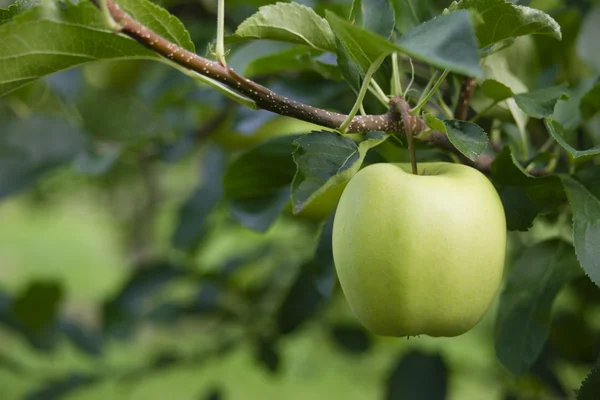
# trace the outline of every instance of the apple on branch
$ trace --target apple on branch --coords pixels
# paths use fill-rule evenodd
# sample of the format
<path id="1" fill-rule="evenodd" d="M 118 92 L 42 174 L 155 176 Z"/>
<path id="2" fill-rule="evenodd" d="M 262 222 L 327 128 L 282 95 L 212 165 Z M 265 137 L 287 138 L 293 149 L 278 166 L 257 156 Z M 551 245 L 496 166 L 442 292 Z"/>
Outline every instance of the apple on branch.
<path id="1" fill-rule="evenodd" d="M 474 327 L 481 319 L 489 307 L 501 283 L 504 265 L 506 241 L 506 223 L 503 207 L 495 188 L 482 173 L 464 164 L 439 163 L 419 163 L 419 174 L 411 174 L 411 164 L 376 164 L 366 167 L 355 175 L 344 190 L 336 212 L 333 230 L 333 251 L 335 264 L 342 289 L 351 307 L 361 322 L 374 333 L 389 336 L 413 336 L 422 334 L 448 337 L 460 335 Z"/>

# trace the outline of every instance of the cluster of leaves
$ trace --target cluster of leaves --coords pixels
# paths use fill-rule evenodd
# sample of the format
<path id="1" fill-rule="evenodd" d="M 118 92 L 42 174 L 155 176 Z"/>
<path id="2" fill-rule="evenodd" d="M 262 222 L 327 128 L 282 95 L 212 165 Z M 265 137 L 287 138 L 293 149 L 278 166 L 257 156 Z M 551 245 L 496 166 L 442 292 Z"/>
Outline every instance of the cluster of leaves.
<path id="1" fill-rule="evenodd" d="M 440 76 L 447 76 L 435 99 L 424 106 L 423 117 L 429 128 L 443 132 L 463 156 L 473 161 L 482 155 L 493 157 L 490 176 L 503 201 L 509 230 L 527 232 L 539 218 L 562 221 L 572 213 L 572 237 L 545 241 L 523 248 L 513 265 L 501 295 L 495 343 L 499 360 L 518 378 L 528 371 L 546 381 L 557 381 L 547 365 L 559 357 L 548 344 L 557 328 L 550 317 L 553 301 L 563 286 L 588 279 L 600 287 L 600 62 L 593 50 L 594 26 L 600 17 L 594 10 L 577 33 L 582 12 L 550 8 L 551 14 L 502 0 L 462 0 L 440 8 L 428 1 L 354 0 L 351 5 L 330 10 L 290 2 L 265 5 L 251 15 L 240 6 L 227 41 L 234 50 L 227 64 L 243 75 L 259 80 L 278 92 L 319 107 L 347 113 L 375 65 L 374 80 L 385 93 L 403 94 L 413 107 L 421 103 Z M 361 168 L 371 163 L 406 161 L 407 151 L 386 131 L 350 136 L 324 130 L 267 138 L 240 152 L 223 150 L 225 131 L 238 131 L 236 139 L 251 141 L 255 128 L 275 118 L 264 112 L 235 109 L 214 91 L 190 86 L 178 72 L 145 63 L 149 60 L 172 64 L 129 38 L 109 31 L 102 15 L 91 2 L 20 0 L 0 13 L 0 119 L 0 199 L 22 191 L 59 166 L 70 165 L 79 174 L 110 183 L 133 163 L 142 171 L 157 163 L 177 163 L 201 153 L 203 179 L 182 206 L 170 246 L 189 257 L 199 250 L 211 229 L 211 218 L 227 204 L 228 215 L 247 228 L 265 232 L 289 209 L 300 216 L 329 192 L 343 186 Z M 269 371 L 279 370 L 278 340 L 317 316 L 332 295 L 335 281 L 331 248 L 332 208 L 327 208 L 317 216 L 320 239 L 314 253 L 286 267 L 294 272 L 283 290 L 273 275 L 251 290 L 242 290 L 231 282 L 237 270 L 264 256 L 265 249 L 225 262 L 216 274 L 197 274 L 185 263 L 161 260 L 138 268 L 121 292 L 103 305 L 103 327 L 95 333 L 59 315 L 61 288 L 53 283 L 37 282 L 17 298 L 0 297 L 0 322 L 42 350 L 50 348 L 64 335 L 89 355 L 99 354 L 107 338 L 131 338 L 142 324 L 163 324 L 180 319 L 215 319 L 250 329 L 255 322 L 228 309 L 229 299 L 261 309 L 265 329 L 252 337 L 258 358 Z M 389 398 L 402 398 L 438 388 L 444 396 L 448 372 L 441 358 L 415 353 L 404 357 L 390 374 Z M 174 15 L 146 0 L 118 0 L 119 5 L 135 19 L 172 42 L 192 52 L 212 40 L 212 33 L 197 30 L 194 38 Z M 359 352 L 369 349 L 369 337 L 357 326 L 333 325 L 330 335 L 345 350 Z M 185 302 L 153 303 L 153 294 L 176 280 L 196 282 L 196 296 Z M 478 79 L 468 122 L 454 119 L 463 75 Z M 50 398 L 103 378 L 76 374 L 31 398 Z M 589 70 L 575 72 L 567 57 L 575 39 Z M 371 114 L 387 111 L 377 96 L 369 92 L 362 105 Z M 418 146 L 419 160 L 451 158 L 438 150 Z M 535 49 L 561 48 L 559 59 L 535 57 Z M 597 367 L 578 393 L 586 399 L 598 377 Z M 159 355 L 149 369 L 161 368 L 179 361 Z M 425 385 L 418 376 L 434 375 L 439 385 Z M 214 350 L 218 355 L 230 348 L 228 343 Z M 165 4 L 176 13 L 182 3 Z M 289 72 L 301 85 L 290 83 Z M 149 75 L 152 79 L 140 79 L 143 70 Z M 84 69 L 67 70 L 87 63 Z M 599 350 L 591 345 L 594 359 Z"/>

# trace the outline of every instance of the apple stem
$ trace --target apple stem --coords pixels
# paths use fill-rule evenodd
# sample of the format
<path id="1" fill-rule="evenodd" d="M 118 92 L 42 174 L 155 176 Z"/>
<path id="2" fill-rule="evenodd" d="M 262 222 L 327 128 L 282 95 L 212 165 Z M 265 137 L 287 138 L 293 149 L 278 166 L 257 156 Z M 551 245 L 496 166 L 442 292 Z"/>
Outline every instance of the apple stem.
<path id="1" fill-rule="evenodd" d="M 390 110 L 394 118 L 401 123 L 401 131 L 406 135 L 407 145 L 409 152 L 409 156 L 411 165 L 412 173 L 418 175 L 416 155 L 414 139 L 414 135 L 422 132 L 426 127 L 422 121 L 416 116 L 411 115 L 409 105 L 403 97 L 395 96 L 390 102 Z"/>

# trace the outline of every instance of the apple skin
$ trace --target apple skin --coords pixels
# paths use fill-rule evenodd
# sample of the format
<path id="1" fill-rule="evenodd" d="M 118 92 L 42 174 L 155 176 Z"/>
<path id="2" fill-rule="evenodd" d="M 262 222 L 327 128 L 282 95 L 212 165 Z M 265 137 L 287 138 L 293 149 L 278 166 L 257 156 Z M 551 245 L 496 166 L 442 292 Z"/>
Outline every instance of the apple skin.
<path id="1" fill-rule="evenodd" d="M 450 337 L 457 336 L 473 328 L 485 314 L 497 292 L 502 280 L 506 243 L 506 222 L 502 204 L 494 187 L 482 173 L 468 166 L 440 162 L 419 164 L 419 175 L 410 174 L 410 164 L 374 164 L 363 169 L 352 178 L 342 194 L 335 216 L 332 241 L 335 265 L 341 286 L 349 304 L 361 322 L 372 332 L 386 336 L 413 336 L 423 334 L 436 337 Z"/>

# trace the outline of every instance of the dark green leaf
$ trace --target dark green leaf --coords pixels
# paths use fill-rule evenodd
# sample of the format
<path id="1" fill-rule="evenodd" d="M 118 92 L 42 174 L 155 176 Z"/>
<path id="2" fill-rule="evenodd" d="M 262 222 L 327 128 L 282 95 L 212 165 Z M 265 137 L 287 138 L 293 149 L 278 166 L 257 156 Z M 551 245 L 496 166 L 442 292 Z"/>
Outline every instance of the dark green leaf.
<path id="1" fill-rule="evenodd" d="M 353 11 L 352 16 L 355 24 L 362 22 L 363 27 L 387 39 L 389 39 L 392 35 L 395 23 L 395 15 L 389 0 L 354 0 L 352 8 Z"/>
<path id="2" fill-rule="evenodd" d="M 78 348 L 87 354 L 93 356 L 100 356 L 103 351 L 103 339 L 100 333 L 94 330 L 85 328 L 75 323 L 68 321 L 61 321 L 59 327 L 60 331 Z"/>
<path id="3" fill-rule="evenodd" d="M 582 268 L 590 278 L 596 285 L 600 286 L 600 167 L 596 167 L 571 177 L 567 176 L 562 176 L 562 180 L 573 212 L 573 236 L 576 253 Z"/>
<path id="4" fill-rule="evenodd" d="M 486 79 L 481 85 L 481 89 L 483 94 L 487 97 L 497 102 L 513 97 L 513 93 L 511 89 L 507 86 L 500 82 L 492 79 Z"/>
<path id="5" fill-rule="evenodd" d="M 594 86 L 594 87 L 585 94 L 581 100 L 580 107 L 581 116 L 585 120 L 589 119 L 596 115 L 600 110 L 600 79 Z"/>
<path id="6" fill-rule="evenodd" d="M 333 212 L 324 224 L 323 224 L 312 264 L 316 284 L 318 289 L 323 296 L 327 298 L 331 297 L 336 280 L 333 256 L 332 243 L 333 225 L 335 214 Z"/>
<path id="7" fill-rule="evenodd" d="M 59 400 L 64 398 L 71 393 L 95 382 L 95 378 L 77 374 L 73 374 L 65 378 L 45 385 L 42 389 L 36 390 L 28 394 L 24 398 L 24 400 Z"/>
<path id="8" fill-rule="evenodd" d="M 478 44 L 467 12 L 457 12 L 451 14 L 439 16 L 417 26 L 404 34 L 396 43 L 400 50 L 410 56 L 419 59 L 435 66 L 466 75 L 476 77 L 483 77 L 477 49 Z"/>
<path id="9" fill-rule="evenodd" d="M 401 33 L 405 33 L 421 23 L 432 18 L 432 8 L 429 0 L 394 0 L 391 2 L 395 12 L 396 28 Z"/>
<path id="10" fill-rule="evenodd" d="M 577 400 L 595 400 L 600 392 L 600 366 L 595 366 L 590 372 L 582 383 L 581 387 L 577 391 Z"/>
<path id="11" fill-rule="evenodd" d="M 444 120 L 443 123 L 446 129 L 445 130 L 451 143 L 464 155 L 468 158 L 474 161 L 486 149 L 488 142 L 488 137 L 484 130 L 476 124 L 468 121 L 452 120 Z"/>
<path id="12" fill-rule="evenodd" d="M 15 37 L 20 40 L 4 40 L 0 42 L 0 58 L 3 62 L 0 72 L 0 96 L 37 79 L 55 72 L 93 61 L 134 57 L 158 59 L 158 55 L 129 38 L 115 34 L 106 29 L 101 14 L 91 2 L 85 1 L 74 4 L 69 1 L 61 1 L 59 6 L 55 3 L 47 2 L 18 15 L 10 21 L 0 25 L 0 37 L 6 38 Z M 195 50 L 187 32 L 180 21 L 161 8 L 145 0 L 121 0 L 120 5 L 140 22 L 148 26 L 159 34 L 191 51 Z"/>
<path id="13" fill-rule="evenodd" d="M 418 350 L 412 350 L 411 352 L 402 357 L 394 367 L 388 379 L 386 399 L 391 400 L 409 399 L 414 400 L 446 400 L 447 394 L 449 383 L 449 372 L 445 362 L 440 355 L 430 355 Z"/>
<path id="14" fill-rule="evenodd" d="M 515 101 L 519 108 L 530 116 L 536 118 L 543 118 L 553 114 L 556 103 L 560 99 L 566 99 L 566 85 L 560 85 L 562 86 L 557 86 L 540 89 L 531 92 L 515 94 L 514 96 Z"/>
<path id="15" fill-rule="evenodd" d="M 539 10 L 522 6 L 503 0 L 462 0 L 453 2 L 449 7 L 449 11 L 454 12 L 458 10 L 472 10 L 476 12 L 477 18 L 481 20 L 479 24 L 476 28 L 477 36 L 479 43 L 482 48 L 503 40 L 531 34 L 540 34 L 549 35 L 559 40 L 562 36 L 559 24 L 547 14 Z"/>
<path id="16" fill-rule="evenodd" d="M 471 76 L 480 77 L 482 73 L 474 33 L 467 13 L 456 13 L 436 18 L 426 22 L 409 31 L 394 44 L 367 30 L 351 24 L 329 11 L 325 16 L 341 46 L 363 76 L 372 63 L 380 57 L 397 51 L 439 67 Z"/>
<path id="17" fill-rule="evenodd" d="M 551 119 L 560 123 L 566 132 L 570 132 L 579 127 L 582 122 L 582 115 L 580 109 L 582 100 L 586 93 L 590 91 L 595 85 L 597 78 L 592 77 L 581 80 L 577 85 L 570 86 L 567 92 L 569 98 L 565 101 L 561 101 L 556 104 L 554 112 L 551 117 Z"/>
<path id="18" fill-rule="evenodd" d="M 548 131 L 552 136 L 575 160 L 579 160 L 584 161 L 600 155 L 600 145 L 587 150 L 578 150 L 573 147 L 567 143 L 564 137 L 564 131 L 563 127 L 559 122 L 549 118 L 545 118 L 544 121 Z"/>
<path id="19" fill-rule="evenodd" d="M 48 329 L 55 323 L 58 313 L 63 294 L 61 286 L 54 282 L 45 282 L 41 281 L 32 283 L 20 296 L 16 298 L 12 305 L 12 312 L 18 321 L 29 331 L 36 333 L 42 333 Z"/>
<path id="20" fill-rule="evenodd" d="M 224 188 L 226 198 L 230 201 L 233 213 L 243 225 L 251 229 L 263 231 L 268 228 L 283 209 L 285 205 L 289 200 L 289 188 L 294 176 L 296 169 L 292 156 L 295 149 L 294 141 L 301 135 L 292 135 L 288 136 L 270 138 L 242 154 L 228 166 L 224 176 Z"/>
<path id="21" fill-rule="evenodd" d="M 292 184 L 292 201 L 295 213 L 299 213 L 318 196 L 335 186 L 346 183 L 359 169 L 368 150 L 386 140 L 390 136 L 381 132 L 371 132 L 366 135 L 364 140 L 357 145 L 353 140 L 334 132 L 321 131 L 300 137 L 294 142 L 299 146 L 294 153 L 294 160 L 297 166 L 297 171 Z"/>
<path id="22" fill-rule="evenodd" d="M 565 200 L 564 191 L 560 180 L 557 176 L 533 177 L 524 170 L 515 159 L 510 148 L 506 146 L 493 162 L 491 168 L 493 182 L 496 186 L 504 207 L 507 220 L 507 229 L 512 230 L 528 230 L 532 225 L 534 218 L 540 213 L 552 211 Z"/>
<path id="23" fill-rule="evenodd" d="M 191 250 L 200 242 L 206 232 L 207 224 L 207 219 L 211 212 L 221 199 L 223 190 L 222 183 L 225 166 L 225 154 L 218 148 L 213 147 L 209 149 L 201 163 L 201 172 L 202 180 L 199 186 L 181 208 L 179 214 L 179 220 L 175 231 L 172 238 L 172 244 L 177 248 L 184 250 Z"/>
<path id="24" fill-rule="evenodd" d="M 241 23 L 236 30 L 233 39 L 269 39 L 307 45 L 319 50 L 335 52 L 336 47 L 333 34 L 327 22 L 319 16 L 310 8 L 300 4 L 293 3 L 280 3 L 260 7 L 259 11 Z"/>
<path id="25" fill-rule="evenodd" d="M 278 329 L 281 334 L 288 334 L 294 331 L 308 320 L 315 315 L 323 303 L 324 298 L 321 294 L 316 284 L 310 263 L 303 266 L 280 306 L 276 314 L 276 321 Z"/>
<path id="26" fill-rule="evenodd" d="M 552 305 L 559 290 L 565 283 L 581 274 L 573 248 L 569 244 L 556 240 L 539 243 L 525 250 L 516 260 L 500 298 L 500 305 L 496 325 L 495 347 L 498 358 L 502 363 L 515 377 L 519 377 L 538 357 L 547 339 L 550 325 L 550 317 Z"/>
<path id="27" fill-rule="evenodd" d="M 52 117 L 40 116 L 32 116 L 24 120 L 13 120 L 4 125 L 0 137 L 0 199 L 19 191 L 31 185 L 45 173 L 57 167 L 72 162 L 84 148 L 83 134 L 69 125 L 66 121 Z"/>
<path id="28" fill-rule="evenodd" d="M 331 334 L 336 344 L 346 351 L 352 353 L 363 353 L 369 350 L 371 346 L 371 338 L 367 332 L 361 327 L 357 325 L 347 324 L 337 324 L 332 327 Z"/>
<path id="29" fill-rule="evenodd" d="M 280 356 L 278 351 L 276 347 L 276 338 L 266 338 L 258 341 L 256 348 L 256 357 L 259 362 L 271 373 L 275 373 L 279 370 L 280 360 Z"/>

